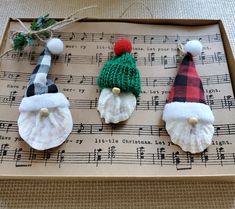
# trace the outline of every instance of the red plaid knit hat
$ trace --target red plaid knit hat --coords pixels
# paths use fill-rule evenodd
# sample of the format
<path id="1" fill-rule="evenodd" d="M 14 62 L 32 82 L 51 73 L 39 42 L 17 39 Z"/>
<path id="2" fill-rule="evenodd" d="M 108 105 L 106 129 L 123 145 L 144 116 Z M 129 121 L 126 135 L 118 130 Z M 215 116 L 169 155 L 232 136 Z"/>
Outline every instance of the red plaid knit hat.
<path id="1" fill-rule="evenodd" d="M 188 42 L 185 46 L 185 55 L 179 67 L 178 73 L 177 73 L 174 84 L 171 89 L 170 94 L 167 100 L 167 103 L 164 109 L 163 116 L 163 120 L 168 121 L 166 120 L 197 118 L 195 119 L 203 121 L 213 123 L 214 117 L 211 110 L 209 106 L 205 104 L 204 90 L 202 84 L 201 80 L 196 70 L 195 65 L 193 61 L 193 56 L 200 54 L 202 50 L 202 46 L 200 42 L 196 40 Z"/>

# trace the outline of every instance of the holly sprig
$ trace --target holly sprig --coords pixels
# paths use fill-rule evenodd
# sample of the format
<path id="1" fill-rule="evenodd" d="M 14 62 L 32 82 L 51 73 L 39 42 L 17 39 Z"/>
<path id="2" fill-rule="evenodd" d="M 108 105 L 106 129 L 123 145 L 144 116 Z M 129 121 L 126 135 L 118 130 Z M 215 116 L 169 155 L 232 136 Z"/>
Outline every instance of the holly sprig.
<path id="1" fill-rule="evenodd" d="M 33 45 L 37 39 L 45 43 L 47 42 L 47 40 L 53 37 L 53 31 L 61 28 L 67 25 L 80 20 L 84 18 L 85 17 L 75 17 L 77 16 L 79 12 L 97 7 L 96 5 L 92 5 L 92 6 L 83 7 L 83 8 L 77 10 L 71 14 L 63 20 L 58 22 L 56 20 L 49 18 L 49 14 L 45 15 L 46 16 L 41 16 L 33 21 L 31 25 L 29 30 L 25 25 L 20 19 L 16 19 L 21 25 L 25 30 L 27 32 L 14 32 L 11 38 L 12 40 L 12 48 L 9 49 L 1 54 L 0 55 L 0 59 L 4 56 L 10 52 L 14 50 L 17 51 L 23 51 L 26 46 Z"/>
<path id="2" fill-rule="evenodd" d="M 49 36 L 51 35 L 48 31 L 44 31 L 40 32 L 40 31 L 49 27 L 55 24 L 57 20 L 49 18 L 49 14 L 48 14 L 44 16 L 41 16 L 33 21 L 30 26 L 31 32 L 27 33 L 21 32 L 14 34 L 13 39 L 13 46 L 14 50 L 23 50 L 26 46 L 31 45 L 33 45 L 37 37 L 43 40 L 46 40 L 51 37 Z"/>

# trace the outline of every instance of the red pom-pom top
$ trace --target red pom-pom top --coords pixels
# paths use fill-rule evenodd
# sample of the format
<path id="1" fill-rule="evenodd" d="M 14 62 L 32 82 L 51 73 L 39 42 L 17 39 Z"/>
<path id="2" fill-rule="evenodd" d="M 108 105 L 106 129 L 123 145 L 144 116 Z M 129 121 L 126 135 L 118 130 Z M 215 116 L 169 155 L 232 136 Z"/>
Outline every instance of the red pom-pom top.
<path id="1" fill-rule="evenodd" d="M 117 41 L 114 46 L 114 51 L 117 56 L 121 56 L 122 54 L 126 52 L 131 53 L 132 49 L 132 45 L 130 41 L 131 40 L 125 39 L 121 39 Z"/>

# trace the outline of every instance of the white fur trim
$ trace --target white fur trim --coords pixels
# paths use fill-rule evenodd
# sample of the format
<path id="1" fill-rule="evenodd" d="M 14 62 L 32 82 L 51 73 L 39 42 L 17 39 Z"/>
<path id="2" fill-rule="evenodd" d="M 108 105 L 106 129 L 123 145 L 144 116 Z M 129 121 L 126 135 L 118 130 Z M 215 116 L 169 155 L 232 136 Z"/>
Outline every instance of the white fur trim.
<path id="1" fill-rule="evenodd" d="M 65 96 L 61 93 L 46 93 L 48 94 L 37 95 L 29 97 L 24 97 L 20 105 L 19 110 L 20 112 L 24 112 L 37 111 L 41 109 L 42 108 L 50 108 L 63 107 L 67 107 L 69 106 L 69 102 Z"/>
<path id="2" fill-rule="evenodd" d="M 163 120 L 166 121 L 174 120 L 179 119 L 187 119 L 191 117 L 195 117 L 199 120 L 207 122 L 213 124 L 214 120 L 214 117 L 212 112 L 209 106 L 205 104 L 201 103 L 187 102 L 173 102 L 166 104 L 163 113 Z"/>

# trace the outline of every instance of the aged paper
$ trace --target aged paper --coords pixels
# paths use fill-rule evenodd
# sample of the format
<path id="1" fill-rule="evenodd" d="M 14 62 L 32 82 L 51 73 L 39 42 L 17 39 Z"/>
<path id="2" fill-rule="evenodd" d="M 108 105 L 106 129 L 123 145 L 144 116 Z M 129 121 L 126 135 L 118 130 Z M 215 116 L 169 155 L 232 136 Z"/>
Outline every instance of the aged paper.
<path id="1" fill-rule="evenodd" d="M 85 22 L 83 23 L 75 23 L 53 34 L 64 41 L 65 47 L 63 54 L 54 57 L 50 77 L 57 85 L 60 91 L 68 97 L 74 122 L 73 130 L 67 141 L 59 147 L 45 151 L 37 151 L 32 149 L 19 137 L 17 125 L 18 114 L 18 108 L 27 86 L 27 82 L 43 47 L 39 45 L 29 48 L 22 53 L 12 52 L 8 54 L 1 60 L 0 71 L 0 147 L 0 176 L 128 176 L 151 176 L 155 177 L 166 176 L 202 176 L 235 175 L 235 145 L 233 140 L 235 132 L 235 106 L 233 93 L 223 45 L 218 25 L 198 26 L 191 27 L 181 26 L 99 22 Z M 177 54 L 177 44 L 194 39 L 199 39 L 204 46 L 202 54 L 194 59 L 205 89 L 206 101 L 210 106 L 215 116 L 215 133 L 212 145 L 202 153 L 193 155 L 182 151 L 178 146 L 172 144 L 167 134 L 161 117 L 164 105 L 181 59 Z M 113 42 L 119 38 L 129 38 L 133 43 L 133 55 L 137 61 L 137 65 L 141 75 L 142 89 L 141 95 L 138 99 L 136 110 L 129 120 L 120 124 L 105 124 L 100 118 L 96 109 L 100 90 L 95 82 L 103 65 L 113 54 L 112 50 Z M 7 34 L 7 41 L 4 50 L 11 48 L 9 38 L 13 31 L 23 30 L 18 23 L 12 22 Z"/>

